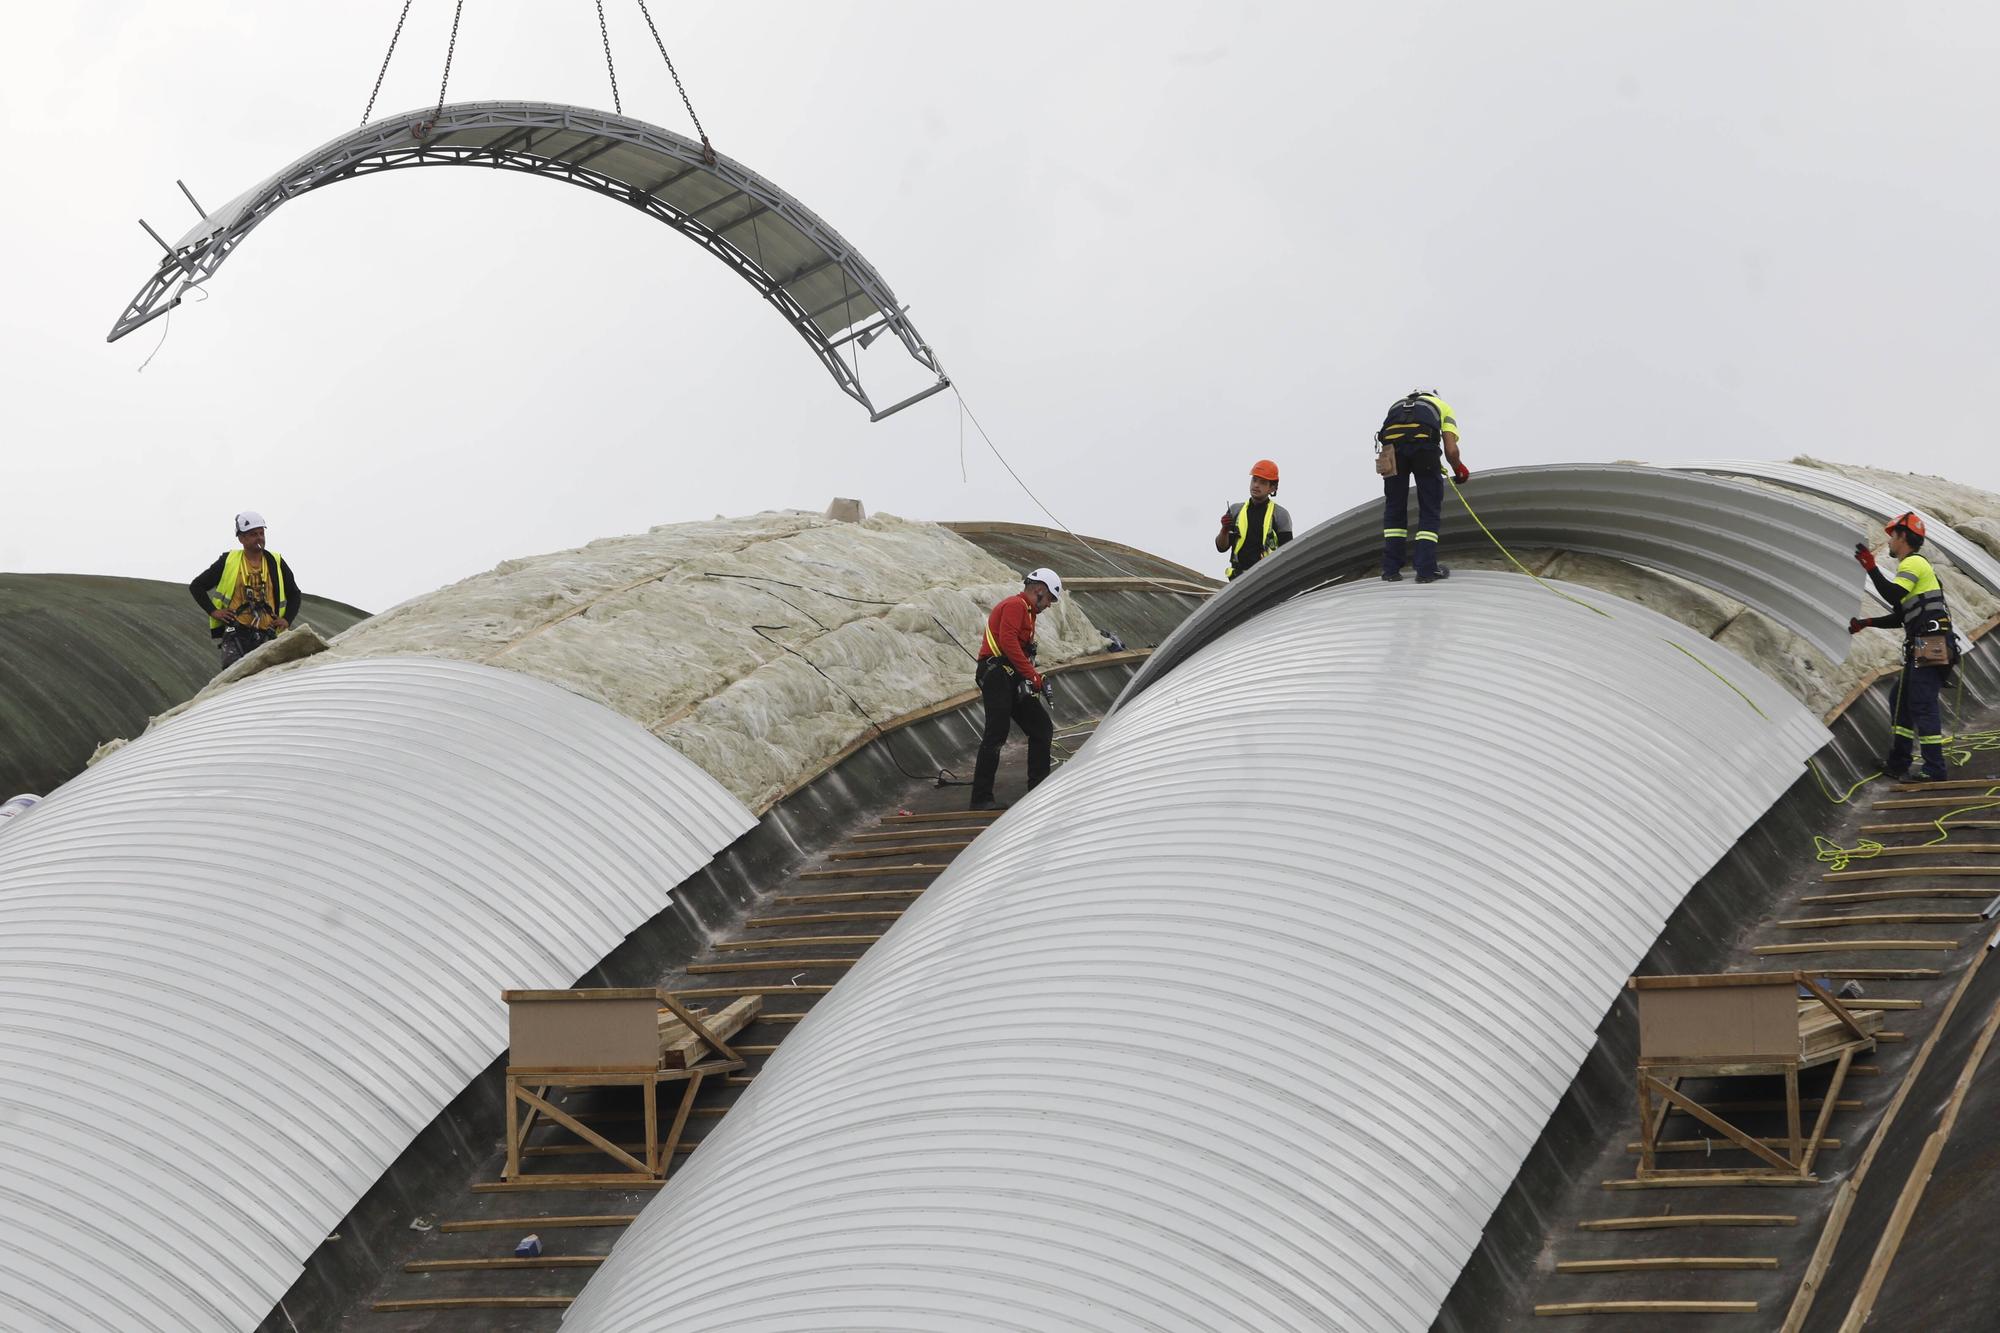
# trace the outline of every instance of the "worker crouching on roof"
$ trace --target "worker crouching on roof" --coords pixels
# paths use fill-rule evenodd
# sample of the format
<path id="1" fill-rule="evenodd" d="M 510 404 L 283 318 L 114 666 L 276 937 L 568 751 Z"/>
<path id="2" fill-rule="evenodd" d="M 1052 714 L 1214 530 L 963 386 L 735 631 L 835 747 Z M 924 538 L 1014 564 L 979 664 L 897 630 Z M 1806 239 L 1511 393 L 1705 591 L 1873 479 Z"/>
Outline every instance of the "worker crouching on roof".
<path id="1" fill-rule="evenodd" d="M 1049 774 L 1054 725 L 1047 706 L 1053 690 L 1034 664 L 1036 616 L 1060 599 L 1062 582 L 1052 570 L 1038 567 L 1025 577 L 1023 590 L 1002 600 L 991 609 L 975 672 L 985 709 L 984 731 L 974 771 L 970 809 L 995 809 L 994 788 L 1001 752 L 1016 722 L 1028 738 L 1027 787 L 1031 790 Z"/>
<path id="2" fill-rule="evenodd" d="M 245 511 L 234 518 L 240 548 L 226 552 L 188 584 L 196 603 L 209 613 L 209 633 L 220 645 L 222 666 L 226 668 L 248 652 L 288 628 L 305 602 L 291 569 L 276 552 L 265 549 L 266 520 L 257 512 Z"/>
<path id="3" fill-rule="evenodd" d="M 1450 569 L 1437 563 L 1443 481 L 1439 455 L 1450 462 L 1456 483 L 1464 485 L 1472 476 L 1460 458 L 1457 424 L 1452 409 L 1435 390 L 1417 390 L 1392 404 L 1377 435 L 1377 472 L 1382 476 L 1385 501 L 1381 579 L 1399 582 L 1407 551 L 1420 585 L 1450 577 Z M 1413 540 L 1408 528 L 1407 498 L 1414 477 L 1418 498 L 1418 527 Z"/>
<path id="4" fill-rule="evenodd" d="M 1256 462 L 1251 469 L 1248 500 L 1232 503 L 1223 516 L 1215 544 L 1216 551 L 1231 553 L 1226 576 L 1232 580 L 1253 566 L 1261 559 L 1292 540 L 1294 536 L 1290 514 L 1273 499 L 1279 487 L 1279 471 L 1275 462 L 1267 459 Z"/>
<path id="5" fill-rule="evenodd" d="M 1908 511 L 1887 524 L 1889 552 L 1898 561 L 1895 579 L 1885 578 L 1876 565 L 1876 557 L 1865 543 L 1858 543 L 1854 552 L 1877 592 L 1893 609 L 1882 617 L 1849 619 L 1850 635 L 1870 627 L 1901 627 L 1905 636 L 1902 672 L 1895 695 L 1894 738 L 1883 772 L 1893 778 L 1936 782 L 1946 777 L 1940 698 L 1959 655 L 1947 600 L 1934 568 L 1920 552 L 1927 539 L 1922 518 Z M 1914 748 L 1921 745 L 1922 771 L 1908 774 Z"/>

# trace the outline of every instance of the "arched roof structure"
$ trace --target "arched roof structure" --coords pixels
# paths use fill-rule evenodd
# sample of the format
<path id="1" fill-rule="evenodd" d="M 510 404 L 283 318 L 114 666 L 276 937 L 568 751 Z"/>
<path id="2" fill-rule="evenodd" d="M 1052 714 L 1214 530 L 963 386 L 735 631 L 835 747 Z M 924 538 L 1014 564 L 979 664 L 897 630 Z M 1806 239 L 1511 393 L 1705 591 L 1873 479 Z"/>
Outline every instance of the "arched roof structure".
<path id="1" fill-rule="evenodd" d="M 176 241 L 116 322 L 107 339 L 114 341 L 178 304 L 187 288 L 205 283 L 251 232 L 285 202 L 323 186 L 389 170 L 438 165 L 475 166 L 522 172 L 579 186 L 639 209 L 710 251 L 752 285 L 805 340 L 842 390 L 879 419 L 948 385 L 940 364 L 880 275 L 844 238 L 792 196 L 735 160 L 705 151 L 702 144 L 636 119 L 579 107 L 535 102 L 483 101 L 385 117 L 322 145 L 211 213 Z M 858 350 L 887 333 L 938 378 L 932 387 L 878 410 L 862 384 Z"/>
<path id="2" fill-rule="evenodd" d="M 192 708 L 71 781 L 0 835 L 0 1115 L 11 1141 L 0 1200 L 0 1329 L 242 1332 L 259 1326 L 327 1235 L 405 1146 L 508 1045 L 502 987 L 567 987 L 670 901 L 670 891 L 755 822 L 709 775 L 614 711 L 521 673 L 460 662 L 404 657 L 324 664 L 250 679 Z"/>
<path id="3" fill-rule="evenodd" d="M 1511 548 L 1553 547 L 1613 557 L 1688 579 L 1754 608 L 1803 637 L 1837 664 L 1849 653 L 1845 622 L 1858 604 L 1851 528 L 1823 508 L 1770 489 L 1712 477 L 1635 465 L 1555 465 L 1484 471 L 1466 490 L 1487 528 Z M 1381 547 L 1380 503 L 1370 502 L 1324 521 L 1235 581 L 1184 620 L 1136 674 L 1119 699 L 1123 707 L 1211 640 L 1273 606 L 1345 574 Z M 1491 540 L 1447 490 L 1442 548 L 1492 550 Z"/>
<path id="4" fill-rule="evenodd" d="M 1070 1333 L 1422 1333 L 1594 1041 L 1595 1027 L 1684 895 L 1789 786 L 1829 733 L 1773 681 L 1720 645 L 1641 606 L 1570 584 L 1571 603 L 1519 575 L 1471 572 L 1422 593 L 1368 581 L 1307 594 L 1231 627 L 1106 721 L 1088 747 L 973 843 L 810 1015 L 627 1234 L 566 1315 L 565 1333 L 772 1333 L 783 1330 Z"/>

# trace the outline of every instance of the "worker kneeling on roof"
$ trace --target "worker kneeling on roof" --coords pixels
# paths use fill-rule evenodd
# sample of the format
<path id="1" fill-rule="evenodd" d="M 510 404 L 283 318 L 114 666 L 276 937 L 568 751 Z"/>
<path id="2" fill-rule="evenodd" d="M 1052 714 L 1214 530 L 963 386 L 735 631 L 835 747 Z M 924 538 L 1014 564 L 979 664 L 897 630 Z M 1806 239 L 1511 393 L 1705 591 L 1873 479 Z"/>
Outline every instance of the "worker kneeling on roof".
<path id="1" fill-rule="evenodd" d="M 1888 579 L 1878 570 L 1874 554 L 1866 543 L 1856 543 L 1855 554 L 1877 592 L 1892 608 L 1888 614 L 1872 618 L 1851 618 L 1847 624 L 1850 635 L 1870 627 L 1901 627 L 1905 635 L 1902 672 L 1895 693 L 1893 742 L 1883 767 L 1885 775 L 1900 780 L 1938 781 L 1946 778 L 1940 698 L 1960 655 L 1947 602 L 1935 569 L 1920 552 L 1926 540 L 1924 520 L 1914 512 L 1906 512 L 1886 525 L 1890 553 L 1898 562 L 1895 579 Z M 1922 771 L 1908 774 L 1915 746 L 1921 745 Z"/>
<path id="2" fill-rule="evenodd" d="M 260 513 L 247 511 L 237 514 L 234 525 L 240 547 L 226 552 L 188 584 L 196 603 L 209 613 L 209 633 L 218 643 L 224 668 L 289 627 L 305 601 L 287 562 L 265 546 L 266 524 Z"/>
<path id="3" fill-rule="evenodd" d="M 994 788 L 1001 753 L 1014 723 L 1018 723 L 1028 740 L 1027 787 L 1031 790 L 1050 773 L 1053 723 L 1048 707 L 1053 689 L 1034 664 L 1036 616 L 1061 598 L 1061 578 L 1048 568 L 1037 568 L 1025 576 L 1023 590 L 1000 601 L 990 611 L 975 674 L 985 709 L 984 730 L 974 771 L 970 809 L 995 809 Z"/>
<path id="4" fill-rule="evenodd" d="M 1248 500 L 1232 503 L 1223 516 L 1215 544 L 1216 551 L 1231 553 L 1226 576 L 1232 580 L 1270 553 L 1291 541 L 1294 536 L 1290 514 L 1273 499 L 1279 487 L 1279 470 L 1274 461 L 1266 459 L 1257 461 L 1251 468 Z"/>
<path id="5" fill-rule="evenodd" d="M 1443 481 L 1439 455 L 1450 462 L 1456 484 L 1464 485 L 1472 476 L 1460 458 L 1457 424 L 1453 411 L 1435 390 L 1416 390 L 1391 405 L 1377 434 L 1377 473 L 1384 479 L 1384 539 L 1380 577 L 1385 581 L 1399 581 L 1407 550 L 1420 585 L 1450 577 L 1450 569 L 1437 563 Z M 1406 501 L 1413 477 L 1418 495 L 1418 525 L 1412 550 Z"/>

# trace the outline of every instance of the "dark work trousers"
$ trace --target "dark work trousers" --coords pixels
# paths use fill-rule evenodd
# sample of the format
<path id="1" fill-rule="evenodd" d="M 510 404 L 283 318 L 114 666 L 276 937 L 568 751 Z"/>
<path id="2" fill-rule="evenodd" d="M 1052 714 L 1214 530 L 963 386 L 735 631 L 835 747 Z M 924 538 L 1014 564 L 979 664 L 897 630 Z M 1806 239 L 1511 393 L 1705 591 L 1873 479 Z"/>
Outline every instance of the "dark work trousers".
<path id="1" fill-rule="evenodd" d="M 971 798 L 972 804 L 991 803 L 1001 754 L 1013 724 L 1019 725 L 1028 740 L 1027 785 L 1031 790 L 1050 774 L 1053 722 L 1041 699 L 1016 685 L 1020 678 L 1010 670 L 997 666 L 990 657 L 981 667 L 977 677 L 985 709 L 983 735 L 974 770 Z"/>
<path id="2" fill-rule="evenodd" d="M 1381 571 L 1386 575 L 1400 573 L 1408 549 L 1419 576 L 1435 572 L 1443 483 L 1438 452 L 1435 448 L 1414 452 L 1397 449 L 1398 472 L 1384 478 L 1384 539 Z M 1418 497 L 1418 528 L 1413 535 L 1408 530 L 1407 496 L 1413 477 Z"/>
<path id="3" fill-rule="evenodd" d="M 1941 666 L 1916 666 L 1907 659 L 1897 687 L 1894 720 L 1894 737 L 1885 768 L 1892 777 L 1908 771 L 1914 749 L 1921 745 L 1923 773 L 1928 777 L 1943 778 L 1948 774 L 1944 757 L 1940 698 L 1952 668 Z"/>
<path id="4" fill-rule="evenodd" d="M 226 628 L 217 641 L 220 645 L 221 663 L 226 668 L 255 648 L 275 638 L 276 632 L 232 627 Z"/>

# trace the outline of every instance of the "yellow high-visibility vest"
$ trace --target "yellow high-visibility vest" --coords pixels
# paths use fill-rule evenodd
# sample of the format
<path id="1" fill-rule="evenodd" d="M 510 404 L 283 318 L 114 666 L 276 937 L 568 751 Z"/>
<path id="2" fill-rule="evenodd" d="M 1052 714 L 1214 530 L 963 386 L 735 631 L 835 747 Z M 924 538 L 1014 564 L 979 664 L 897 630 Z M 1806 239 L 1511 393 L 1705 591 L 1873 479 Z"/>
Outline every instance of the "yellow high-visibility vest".
<path id="1" fill-rule="evenodd" d="M 237 610 L 240 602 L 247 554 L 240 547 L 227 553 L 220 582 L 211 595 L 211 602 L 218 609 Z M 282 561 L 276 553 L 267 550 L 263 556 L 269 562 L 274 599 L 271 607 L 273 614 L 281 614 L 286 599 Z M 225 623 L 212 616 L 209 620 L 209 629 L 219 628 Z"/>

